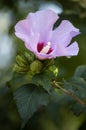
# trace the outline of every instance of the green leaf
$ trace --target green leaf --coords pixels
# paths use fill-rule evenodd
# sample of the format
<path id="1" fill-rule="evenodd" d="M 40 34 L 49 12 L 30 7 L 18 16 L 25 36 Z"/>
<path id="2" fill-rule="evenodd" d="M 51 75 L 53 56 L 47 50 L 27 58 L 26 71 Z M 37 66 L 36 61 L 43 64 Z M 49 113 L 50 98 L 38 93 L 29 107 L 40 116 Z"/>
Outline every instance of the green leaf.
<path id="1" fill-rule="evenodd" d="M 83 99 L 86 98 L 86 82 L 83 78 L 77 77 L 71 77 L 73 78 L 69 78 L 68 80 L 63 81 L 63 84 L 66 89 L 74 93 L 78 96 Z"/>
<path id="2" fill-rule="evenodd" d="M 83 102 L 84 102 L 85 104 L 81 104 L 80 102 L 76 101 L 76 99 L 74 100 L 75 99 L 70 96 L 71 97 L 68 97 L 72 99 L 70 103 L 71 107 L 71 110 L 75 113 L 73 114 L 78 115 L 82 112 L 86 113 L 86 105 L 85 105 L 86 103 L 86 81 L 82 78 L 78 77 L 73 77 L 67 80 L 63 81 L 63 85 L 66 90 L 70 92 Z"/>
<path id="3" fill-rule="evenodd" d="M 64 80 L 63 83 L 64 88 L 68 91 L 70 92 L 77 97 L 79 98 L 77 99 L 79 99 L 86 104 L 86 65 L 82 65 L 82 66 L 77 67 L 77 69 L 76 69 L 73 77 L 68 79 L 69 80 Z M 73 114 L 78 115 L 82 112 L 86 113 L 86 105 L 80 104 L 81 103 L 75 100 L 75 102 L 73 98 L 70 99 L 72 99 L 70 103 L 71 107 L 71 110 L 75 113 Z"/>
<path id="4" fill-rule="evenodd" d="M 79 66 L 75 71 L 74 76 L 77 77 L 81 77 L 86 80 L 86 65 L 81 65 L 83 66 Z"/>
<path id="5" fill-rule="evenodd" d="M 47 92 L 51 92 L 50 91 L 52 88 L 51 83 L 51 79 L 47 73 L 43 73 L 41 74 L 35 75 L 32 80 L 32 82 L 38 86 L 40 86 L 44 88 Z"/>
<path id="6" fill-rule="evenodd" d="M 21 87 L 14 92 L 14 99 L 15 99 L 17 104 L 18 110 L 23 121 L 23 123 L 26 123 L 27 122 L 30 117 L 31 119 L 31 117 L 34 113 L 35 112 L 38 110 L 39 110 L 40 107 L 48 104 L 49 102 L 49 96 L 46 91 L 45 92 L 43 88 L 39 88 L 36 86 L 32 84 L 28 84 L 26 85 L 25 85 Z"/>
<path id="7" fill-rule="evenodd" d="M 13 91 L 17 89 L 23 85 L 28 84 L 26 83 L 31 83 L 32 77 L 32 75 L 28 74 L 24 74 L 26 75 L 22 74 L 14 73 L 13 78 L 8 82 L 8 86 L 12 88 Z"/>
<path id="8" fill-rule="evenodd" d="M 76 116 L 79 116 L 83 111 L 85 115 L 86 113 L 86 106 L 82 105 L 78 103 L 74 103 L 74 105 L 73 103 L 71 109 Z"/>

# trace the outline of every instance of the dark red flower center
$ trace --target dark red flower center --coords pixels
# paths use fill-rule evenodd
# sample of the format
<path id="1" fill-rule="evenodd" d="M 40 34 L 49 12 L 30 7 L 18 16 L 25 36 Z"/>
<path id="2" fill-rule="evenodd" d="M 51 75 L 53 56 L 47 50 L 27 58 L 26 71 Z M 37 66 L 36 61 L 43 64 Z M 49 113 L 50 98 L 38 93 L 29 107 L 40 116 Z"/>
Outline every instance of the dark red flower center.
<path id="1" fill-rule="evenodd" d="M 38 52 L 41 52 L 42 48 L 43 50 L 44 44 L 45 43 L 39 43 L 38 42 L 37 47 Z"/>
<path id="2" fill-rule="evenodd" d="M 49 41 L 46 45 L 42 42 L 43 43 L 38 43 L 37 45 L 37 49 L 39 53 L 46 54 L 50 54 L 52 51 L 53 50 L 50 46 L 50 42 Z"/>

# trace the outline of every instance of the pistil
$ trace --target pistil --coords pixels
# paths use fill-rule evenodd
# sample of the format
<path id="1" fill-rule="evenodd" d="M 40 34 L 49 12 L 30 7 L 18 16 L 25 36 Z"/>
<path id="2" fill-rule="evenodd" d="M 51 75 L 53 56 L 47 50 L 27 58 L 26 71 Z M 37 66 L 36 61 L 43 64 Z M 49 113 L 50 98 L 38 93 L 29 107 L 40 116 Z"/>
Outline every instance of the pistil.
<path id="1" fill-rule="evenodd" d="M 44 46 L 40 52 L 42 54 L 47 54 L 49 52 L 51 43 L 49 41 L 46 46 Z"/>

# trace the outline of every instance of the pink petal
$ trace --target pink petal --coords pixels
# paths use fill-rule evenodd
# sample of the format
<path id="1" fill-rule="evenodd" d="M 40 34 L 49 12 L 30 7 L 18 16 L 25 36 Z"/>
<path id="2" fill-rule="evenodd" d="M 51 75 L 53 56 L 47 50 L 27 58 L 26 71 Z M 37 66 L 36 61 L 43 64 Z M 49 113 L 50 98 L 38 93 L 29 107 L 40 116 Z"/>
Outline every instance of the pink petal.
<path id="1" fill-rule="evenodd" d="M 42 54 L 37 52 L 35 53 L 37 57 L 37 58 L 41 60 L 54 58 L 52 54 L 51 53 L 49 54 Z"/>
<path id="2" fill-rule="evenodd" d="M 68 54 L 66 55 L 69 56 L 74 56 L 78 55 L 79 49 L 77 42 L 73 42 L 71 45 L 66 48 Z"/>
<path id="3" fill-rule="evenodd" d="M 74 56 L 78 54 L 79 50 L 79 48 L 77 42 L 73 42 L 72 44 L 67 47 L 59 46 L 58 46 L 57 50 L 55 47 L 54 54 L 55 58 L 57 55 L 57 57 L 64 56 Z"/>
<path id="4" fill-rule="evenodd" d="M 27 21 L 29 20 L 22 20 L 16 24 L 15 27 L 15 32 L 16 36 L 23 40 L 23 41 L 27 41 L 30 34 L 31 35 L 32 34 L 32 30 L 29 22 Z"/>
<path id="5" fill-rule="evenodd" d="M 53 32 L 52 36 L 51 41 L 53 44 L 61 44 L 65 47 L 68 46 L 71 41 L 72 38 L 77 35 L 80 34 L 79 29 L 75 28 L 69 21 L 65 20 L 63 20 L 59 26 L 58 25 L 58 29 L 57 27 Z"/>
<path id="6" fill-rule="evenodd" d="M 40 34 L 39 41 L 42 42 L 47 42 L 49 39 L 51 35 L 51 31 L 53 27 L 53 25 L 56 21 L 58 18 L 57 14 L 54 12 L 50 10 L 40 10 L 42 11 L 38 11 L 35 13 L 31 13 L 27 16 L 27 20 L 31 23 L 32 30 L 36 33 L 39 33 Z"/>
<path id="7" fill-rule="evenodd" d="M 39 34 L 35 34 L 35 35 L 29 37 L 27 42 L 25 42 L 25 45 L 27 49 L 35 53 L 36 53 L 37 49 L 37 46 L 39 38 Z"/>
<path id="8" fill-rule="evenodd" d="M 39 39 L 39 34 L 35 33 L 37 34 L 33 33 L 33 32 L 30 24 L 28 20 L 26 19 L 24 20 L 22 20 L 16 24 L 15 28 L 15 32 L 16 36 L 23 40 L 25 43 L 25 45 L 27 48 L 28 49 L 34 52 L 35 52 L 37 48 L 37 44 Z"/>

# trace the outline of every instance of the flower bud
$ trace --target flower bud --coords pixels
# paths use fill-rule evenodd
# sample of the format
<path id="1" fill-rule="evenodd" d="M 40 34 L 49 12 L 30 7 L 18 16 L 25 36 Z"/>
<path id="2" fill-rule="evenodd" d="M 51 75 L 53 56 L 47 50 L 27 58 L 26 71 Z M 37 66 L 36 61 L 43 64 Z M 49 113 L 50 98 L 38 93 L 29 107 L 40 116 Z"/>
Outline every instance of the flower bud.
<path id="1" fill-rule="evenodd" d="M 52 73 L 53 71 L 54 76 L 56 77 L 58 74 L 58 68 L 54 65 L 53 65 L 49 67 L 49 69 Z"/>
<path id="2" fill-rule="evenodd" d="M 25 58 L 25 57 L 18 55 L 16 58 L 16 63 L 13 68 L 13 70 L 17 72 L 18 73 L 23 73 L 21 74 L 26 73 L 27 73 L 29 69 L 29 65 L 26 59 Z"/>
<path id="3" fill-rule="evenodd" d="M 33 61 L 30 65 L 30 70 L 35 74 L 41 73 L 40 72 L 41 70 L 43 65 L 42 64 L 40 61 L 37 60 Z"/>
<path id="4" fill-rule="evenodd" d="M 34 61 L 34 54 L 25 52 L 25 54 L 24 55 L 28 62 L 31 63 Z"/>
<path id="5" fill-rule="evenodd" d="M 27 72 L 27 68 L 19 66 L 17 65 L 19 64 L 15 64 L 13 68 L 13 70 L 17 72 L 18 73 L 22 73 L 23 74 Z"/>
<path id="6" fill-rule="evenodd" d="M 16 62 L 19 66 L 24 67 L 26 67 L 27 63 L 26 59 L 25 59 L 21 56 L 19 54 L 16 58 Z"/>

